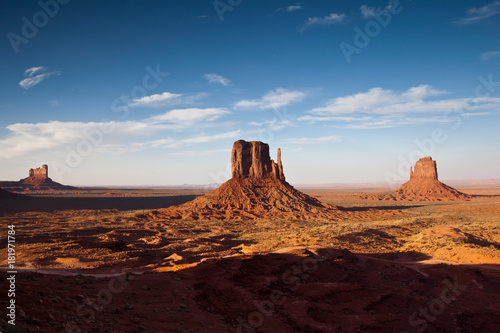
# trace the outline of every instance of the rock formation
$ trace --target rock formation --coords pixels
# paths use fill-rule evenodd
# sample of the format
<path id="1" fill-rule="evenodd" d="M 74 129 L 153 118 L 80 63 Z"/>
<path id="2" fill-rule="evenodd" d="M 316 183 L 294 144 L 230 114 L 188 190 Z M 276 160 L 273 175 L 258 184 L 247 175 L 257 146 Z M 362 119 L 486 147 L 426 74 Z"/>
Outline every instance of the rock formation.
<path id="1" fill-rule="evenodd" d="M 278 150 L 276 163 L 270 157 L 268 144 L 257 141 L 248 142 L 240 139 L 234 143 L 231 154 L 232 178 L 213 191 L 181 206 L 176 206 L 154 212 L 151 217 L 156 218 L 185 219 L 232 219 L 281 218 L 304 219 L 316 219 L 321 218 L 334 219 L 340 212 L 338 208 L 321 202 L 314 198 L 297 190 L 285 181 L 281 159 L 281 149 Z"/>
<path id="2" fill-rule="evenodd" d="M 7 190 L 14 191 L 20 191 L 43 190 L 75 190 L 75 187 L 63 185 L 54 181 L 48 177 L 48 165 L 44 164 L 41 168 L 31 169 L 29 171 L 29 176 L 18 181 L 8 181 L 0 182 L 0 186 Z"/>
<path id="3" fill-rule="evenodd" d="M 41 168 L 31 169 L 29 171 L 29 177 L 21 180 L 24 184 L 28 184 L 38 186 L 44 183 L 48 180 L 51 180 L 48 176 L 48 167 L 45 163 Z"/>
<path id="4" fill-rule="evenodd" d="M 411 166 L 410 169 L 410 179 L 433 179 L 437 180 L 438 178 L 436 161 L 432 160 L 431 156 L 427 156 L 419 159 L 415 164 L 415 172 Z"/>
<path id="5" fill-rule="evenodd" d="M 257 141 L 247 142 L 243 140 L 239 140 L 234 143 L 231 155 L 232 173 L 232 178 L 245 178 L 249 177 L 262 179 L 271 178 L 285 180 L 281 160 L 281 151 L 278 147 L 277 159 L 277 163 L 270 159 L 269 151 L 269 147 L 267 144 Z"/>
<path id="6" fill-rule="evenodd" d="M 361 195 L 360 198 L 366 199 L 379 200 L 402 201 L 453 201 L 470 199 L 470 196 L 455 189 L 443 183 L 438 180 L 437 163 L 429 156 L 418 159 L 414 168 L 410 167 L 410 180 L 402 185 L 398 190 L 393 193 L 374 195 Z"/>

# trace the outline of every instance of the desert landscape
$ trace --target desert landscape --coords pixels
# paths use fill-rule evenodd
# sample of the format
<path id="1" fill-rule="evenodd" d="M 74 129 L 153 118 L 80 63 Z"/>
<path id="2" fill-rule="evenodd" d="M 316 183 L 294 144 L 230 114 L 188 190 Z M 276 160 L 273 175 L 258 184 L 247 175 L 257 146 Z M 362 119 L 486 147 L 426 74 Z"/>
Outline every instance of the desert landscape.
<path id="1" fill-rule="evenodd" d="M 500 188 L 464 187 L 462 193 L 438 181 L 436 163 L 429 157 L 417 162 L 410 181 L 401 187 L 409 192 L 412 185 L 415 196 L 394 195 L 389 203 L 385 197 L 391 194 L 362 193 L 354 191 L 309 189 L 307 195 L 285 182 L 280 150 L 277 163 L 269 158 L 269 146 L 263 142 L 235 141 L 231 154 L 232 178 L 213 191 L 186 189 L 152 190 L 114 189 L 102 190 L 78 189 L 70 193 L 40 193 L 2 197 L 1 215 L 2 225 L 16 225 L 17 278 L 19 332 L 438 332 L 495 332 L 500 317 L 499 287 L 500 273 Z M 424 195 L 417 193 L 429 180 L 435 181 L 440 190 Z M 7 270 L 7 255 L 0 254 L 3 270 Z M 0 286 L 6 290 L 9 282 L 3 278 Z"/>
<path id="2" fill-rule="evenodd" d="M 500 0 L 449 1 L 375 0 L 254 0 L 166 1 L 39 0 L 33 1 L 0 1 L 0 271 L 0 333 L 500 333 L 500 130 Z"/>

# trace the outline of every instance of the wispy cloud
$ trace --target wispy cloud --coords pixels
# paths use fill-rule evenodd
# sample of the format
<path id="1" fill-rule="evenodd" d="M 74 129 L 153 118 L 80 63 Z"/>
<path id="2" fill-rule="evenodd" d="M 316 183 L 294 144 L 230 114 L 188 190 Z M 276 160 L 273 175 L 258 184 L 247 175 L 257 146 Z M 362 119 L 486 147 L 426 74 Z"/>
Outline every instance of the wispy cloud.
<path id="1" fill-rule="evenodd" d="M 490 59 L 500 57 L 500 51 L 488 51 L 490 52 L 485 52 L 481 53 L 480 58 L 482 61 L 486 61 Z"/>
<path id="2" fill-rule="evenodd" d="M 336 98 L 328 102 L 323 106 L 308 111 L 309 115 L 298 118 L 299 121 L 305 121 L 310 123 L 323 122 L 340 122 L 342 128 L 384 128 L 405 125 L 412 125 L 429 123 L 450 122 L 449 118 L 442 115 L 451 112 L 462 112 L 467 111 L 467 115 L 463 114 L 461 116 L 474 116 L 485 115 L 492 111 L 500 111 L 500 98 L 492 97 L 476 97 L 447 99 L 437 98 L 446 93 L 427 85 L 420 85 L 399 93 L 391 90 L 379 88 L 373 88 L 365 92 Z M 437 117 L 436 113 L 443 113 Z"/>
<path id="3" fill-rule="evenodd" d="M 434 109 L 441 112 L 443 108 L 451 107 L 450 103 L 443 103 L 443 101 L 431 102 L 423 101 L 428 98 L 444 94 L 445 92 L 437 90 L 427 85 L 421 85 L 416 87 L 413 87 L 402 93 L 398 93 L 391 90 L 379 88 L 380 87 L 373 88 L 365 92 L 343 97 L 339 97 L 329 101 L 325 106 L 316 108 L 310 110 L 310 114 L 327 115 L 337 115 L 353 113 L 382 114 L 395 113 L 420 112 L 428 112 Z M 453 104 L 457 104 L 457 100 L 447 100 Z"/>
<path id="4" fill-rule="evenodd" d="M 343 141 L 341 136 L 327 136 L 325 137 L 313 137 L 291 138 L 285 139 L 280 141 L 280 143 L 287 144 L 313 144 L 330 143 L 334 143 Z"/>
<path id="5" fill-rule="evenodd" d="M 33 67 L 26 70 L 25 69 L 24 75 L 27 76 L 32 76 L 36 74 L 36 73 L 41 71 L 45 71 L 45 67 L 41 66 L 37 67 Z"/>
<path id="6" fill-rule="evenodd" d="M 485 5 L 481 7 L 473 7 L 468 10 L 465 17 L 460 19 L 455 22 L 458 24 L 463 24 L 461 25 L 469 24 L 473 24 L 478 23 L 486 19 L 500 14 L 500 1 L 495 1 Z"/>
<path id="7" fill-rule="evenodd" d="M 241 129 L 227 132 L 210 135 L 202 134 L 186 138 L 180 139 L 170 137 L 162 139 L 144 142 L 134 143 L 133 146 L 138 150 L 148 149 L 155 148 L 176 148 L 189 145 L 211 143 L 209 142 L 223 141 L 240 137 L 242 133 Z"/>
<path id="8" fill-rule="evenodd" d="M 261 99 L 253 100 L 242 100 L 237 102 L 234 106 L 235 108 L 256 109 L 277 109 L 281 107 L 287 106 L 293 103 L 302 101 L 307 95 L 307 93 L 300 91 L 295 91 L 289 90 L 282 88 L 275 88 L 277 89 L 267 92 Z"/>
<path id="9" fill-rule="evenodd" d="M 297 118 L 297 120 L 302 121 L 304 121 L 312 123 L 324 121 L 344 122 L 365 121 L 372 119 L 373 118 L 369 116 L 361 117 L 357 117 L 335 116 L 318 116 L 307 115 Z"/>
<path id="10" fill-rule="evenodd" d="M 26 78 L 19 82 L 19 85 L 26 90 L 31 88 L 38 84 L 47 78 L 53 75 L 58 75 L 59 73 L 58 71 L 54 71 L 50 72 L 44 67 L 42 66 L 38 66 L 40 67 L 33 67 L 26 70 L 25 70 L 24 74 Z M 39 73 L 41 74 L 36 74 Z"/>
<path id="11" fill-rule="evenodd" d="M 76 122 L 67 122 L 53 121 L 42 123 L 16 123 L 5 127 L 9 132 L 6 138 L 0 140 L 0 158 L 8 159 L 41 151 L 50 151 L 56 154 L 67 151 L 65 146 L 76 146 L 80 142 L 87 142 L 92 140 L 100 142 L 92 147 L 94 151 L 114 153 L 124 153 L 154 147 L 154 141 L 142 143 L 127 143 L 137 137 L 147 137 L 167 131 L 173 131 L 182 133 L 182 135 L 196 123 L 196 130 L 222 125 L 214 122 L 223 116 L 231 113 L 227 110 L 211 108 L 212 109 L 175 109 L 162 114 L 139 121 Z M 211 137 L 206 135 L 199 135 L 193 138 L 177 139 L 171 139 L 170 145 L 191 144 L 209 142 Z M 214 137 L 212 139 L 222 138 L 229 134 L 225 133 Z"/>
<path id="12" fill-rule="evenodd" d="M 398 6 L 397 2 L 395 5 L 391 0 L 384 9 L 375 7 L 371 7 L 367 5 L 363 5 L 359 7 L 362 17 L 365 19 L 370 19 L 379 15 L 385 12 L 394 10 Z"/>
<path id="13" fill-rule="evenodd" d="M 341 14 L 336 13 L 332 13 L 327 16 L 321 17 L 309 17 L 305 22 L 299 29 L 300 33 L 310 28 L 321 26 L 325 26 L 341 24 L 345 22 L 347 18 L 347 15 L 343 13 Z"/>
<path id="14" fill-rule="evenodd" d="M 149 108 L 160 107 L 168 105 L 178 105 L 182 104 L 187 105 L 196 103 L 200 100 L 207 97 L 208 95 L 207 93 L 187 94 L 179 94 L 167 92 L 164 92 L 160 94 L 155 94 L 132 100 L 128 105 L 130 107 L 147 107 Z"/>
<path id="15" fill-rule="evenodd" d="M 212 84 L 220 84 L 224 86 L 228 86 L 230 84 L 230 80 L 220 75 L 213 73 L 209 74 L 209 73 L 203 75 L 203 77 L 207 80 Z"/>
<path id="16" fill-rule="evenodd" d="M 368 19 L 377 16 L 377 14 L 378 10 L 376 8 L 367 6 L 368 5 L 363 5 L 360 7 L 360 11 L 363 17 L 363 18 Z"/>
<path id="17" fill-rule="evenodd" d="M 52 107 L 56 107 L 60 105 L 60 104 L 59 100 L 51 100 L 50 99 L 49 104 Z"/>
<path id="18" fill-rule="evenodd" d="M 146 120 L 153 123 L 162 123 L 167 122 L 180 124 L 187 125 L 191 125 L 195 123 L 204 122 L 211 122 L 231 113 L 227 110 L 222 108 L 207 108 L 203 109 L 197 108 L 189 108 L 185 109 L 177 109 L 171 110 L 163 114 L 152 117 Z"/>
<path id="19" fill-rule="evenodd" d="M 296 3 L 295 5 L 291 5 L 284 7 L 279 8 L 274 11 L 273 14 L 281 12 L 284 12 L 288 13 L 296 11 L 301 10 L 303 9 L 302 4 L 303 3 Z"/>
<path id="20" fill-rule="evenodd" d="M 264 121 L 260 122 L 256 122 L 254 121 L 249 123 L 249 125 L 261 128 L 271 129 L 269 130 L 277 131 L 285 128 L 294 126 L 294 123 L 290 120 L 285 119 L 283 120 L 276 119 L 272 120 Z"/>
<path id="21" fill-rule="evenodd" d="M 223 142 L 232 141 L 236 138 L 241 137 L 243 131 L 239 130 L 209 135 L 203 134 L 194 135 L 186 138 L 180 138 L 168 137 L 156 140 L 131 142 L 126 144 L 115 143 L 111 144 L 103 144 L 95 147 L 95 151 L 100 153 L 117 155 L 153 149 L 174 149 L 191 146 L 201 145 L 214 142 Z M 192 150 L 176 152 L 169 152 L 170 155 L 177 156 L 189 156 L 212 155 L 222 152 L 232 151 L 229 149 L 221 149 L 219 150 L 208 150 L 198 151 Z"/>
<path id="22" fill-rule="evenodd" d="M 177 152 L 173 152 L 169 155 L 178 156 L 210 156 L 218 154 L 223 154 L 221 153 L 227 154 L 231 152 L 231 149 L 217 149 L 213 150 L 204 150 L 200 151 L 192 150 L 186 150 Z"/>
<path id="23" fill-rule="evenodd" d="M 53 121 L 44 123 L 18 123 L 7 126 L 10 133 L 6 139 L 0 140 L 0 158 L 12 158 L 43 150 L 54 149 L 61 150 L 64 146 L 73 144 L 83 140 L 88 140 L 89 133 L 103 133 L 102 129 L 113 129 L 106 136 L 106 141 L 122 140 L 131 136 L 144 135 L 150 135 L 159 131 L 162 127 L 152 124 L 141 122 L 130 121 L 122 122 L 68 122 Z"/>
<path id="24" fill-rule="evenodd" d="M 298 4 L 292 5 L 285 7 L 285 11 L 287 12 L 291 12 L 303 9 L 301 3 L 296 3 Z"/>
<path id="25" fill-rule="evenodd" d="M 164 93 L 147 96 L 137 99 L 133 99 L 131 104 L 128 106 L 137 107 L 156 107 L 165 105 L 169 104 L 173 100 L 183 96 L 182 94 L 178 94 L 167 92 L 162 92 Z"/>

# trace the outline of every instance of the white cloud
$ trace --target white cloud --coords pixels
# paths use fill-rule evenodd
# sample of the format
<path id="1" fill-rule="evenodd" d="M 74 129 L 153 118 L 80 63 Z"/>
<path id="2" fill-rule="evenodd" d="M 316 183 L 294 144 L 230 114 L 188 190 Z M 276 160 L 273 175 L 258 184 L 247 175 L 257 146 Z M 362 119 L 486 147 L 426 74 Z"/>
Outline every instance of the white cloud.
<path id="1" fill-rule="evenodd" d="M 186 150 L 178 152 L 174 152 L 169 155 L 178 156 L 210 156 L 223 153 L 226 154 L 231 152 L 231 149 L 217 149 L 215 150 L 204 150 L 200 151 L 190 150 Z"/>
<path id="2" fill-rule="evenodd" d="M 295 4 L 297 5 L 292 5 L 285 7 L 285 11 L 288 12 L 292 12 L 294 11 L 303 9 L 301 4 L 299 3 Z"/>
<path id="3" fill-rule="evenodd" d="M 138 150 L 156 148 L 176 148 L 188 145 L 202 144 L 219 141 L 224 141 L 228 139 L 232 139 L 240 137 L 242 134 L 242 130 L 236 130 L 217 134 L 210 135 L 202 134 L 195 136 L 187 138 L 181 139 L 177 139 L 170 137 L 162 139 L 138 143 L 133 144 Z"/>
<path id="4" fill-rule="evenodd" d="M 323 17 L 309 17 L 304 24 L 300 27 L 299 31 L 303 32 L 304 31 L 312 27 L 319 26 L 324 26 L 340 24 L 344 23 L 347 17 L 346 14 L 342 14 L 332 13 L 330 15 Z"/>
<path id="5" fill-rule="evenodd" d="M 25 76 L 32 76 L 38 72 L 44 70 L 42 71 L 46 70 L 45 67 L 41 66 L 37 67 L 33 67 L 28 69 L 24 71 Z"/>
<path id="6" fill-rule="evenodd" d="M 167 130 L 175 130 L 186 129 L 195 122 L 210 122 L 230 112 L 217 109 L 186 109 L 164 114 L 162 119 L 138 121 L 77 122 L 68 122 L 52 121 L 44 123 L 17 123 L 9 125 L 6 129 L 10 132 L 5 139 L 0 140 L 0 158 L 8 159 L 43 151 L 43 154 L 66 154 L 68 146 L 75 150 L 80 143 L 91 142 L 92 150 L 97 152 L 117 154 L 136 151 L 158 147 L 168 148 L 191 144 L 200 144 L 239 136 L 241 131 L 233 131 L 225 133 L 210 135 L 203 134 L 193 137 L 178 139 L 171 138 L 142 142 L 125 143 L 137 137 L 146 137 L 160 133 Z"/>
<path id="7" fill-rule="evenodd" d="M 151 149 L 174 149 L 188 146 L 199 145 L 214 142 L 221 142 L 232 141 L 236 138 L 241 137 L 243 131 L 237 130 L 235 131 L 225 132 L 211 135 L 201 134 L 186 138 L 178 138 L 168 137 L 161 139 L 148 141 L 136 142 L 125 144 L 102 144 L 96 147 L 95 146 L 95 151 L 106 154 L 114 154 L 116 155 L 141 151 Z M 171 152 L 170 155 L 194 156 L 199 155 L 213 155 L 222 152 L 230 152 L 232 149 L 221 149 L 217 150 L 195 151 L 193 150 L 177 152 Z"/>
<path id="8" fill-rule="evenodd" d="M 485 52 L 481 53 L 480 57 L 482 61 L 486 61 L 493 58 L 500 57 L 500 51 L 488 51 L 490 52 Z"/>
<path id="9" fill-rule="evenodd" d="M 290 138 L 283 140 L 280 141 L 280 143 L 287 144 L 310 144 L 331 143 L 335 143 L 340 142 L 342 141 L 342 137 L 338 136 L 325 136 L 327 137 L 306 138 L 307 137 L 297 138 Z"/>
<path id="10" fill-rule="evenodd" d="M 75 144 L 84 140 L 88 140 L 88 136 L 94 133 L 96 139 L 98 137 L 96 133 L 100 133 L 106 137 L 106 141 L 122 140 L 132 136 L 150 135 L 157 132 L 164 127 L 149 123 L 131 121 L 121 122 L 67 122 L 53 121 L 44 123 L 18 123 L 7 126 L 10 133 L 6 139 L 0 140 L 0 158 L 11 158 L 27 154 L 41 150 L 52 149 L 62 149 L 63 146 Z"/>
<path id="11" fill-rule="evenodd" d="M 220 84 L 224 86 L 228 86 L 230 84 L 230 80 L 220 75 L 213 73 L 211 74 L 204 74 L 204 78 L 210 82 L 208 83 L 215 84 Z"/>
<path id="12" fill-rule="evenodd" d="M 460 19 L 456 21 L 456 23 L 465 25 L 466 24 L 471 24 L 478 23 L 486 19 L 500 14 L 500 1 L 495 1 L 485 5 L 481 7 L 474 7 L 470 8 L 467 12 L 466 17 Z"/>
<path id="13" fill-rule="evenodd" d="M 275 131 L 283 129 L 287 127 L 295 126 L 293 125 L 295 124 L 291 121 L 286 119 L 282 120 L 275 119 L 273 120 L 264 121 L 260 122 L 256 122 L 254 121 L 249 123 L 249 125 L 254 126 L 261 128 L 269 129 Z"/>
<path id="14" fill-rule="evenodd" d="M 180 97 L 184 95 L 180 94 L 176 94 L 168 92 L 161 93 L 143 97 L 138 99 L 133 99 L 131 104 L 128 106 L 135 107 L 157 107 L 161 106 L 166 105 L 172 102 L 172 100 L 178 99 Z"/>
<path id="15" fill-rule="evenodd" d="M 337 115 L 355 113 L 378 114 L 421 112 L 442 111 L 451 108 L 455 108 L 463 106 L 463 100 L 458 99 L 456 100 L 424 101 L 428 98 L 438 96 L 446 92 L 437 90 L 427 85 L 422 85 L 413 87 L 402 93 L 398 93 L 391 90 L 384 89 L 377 87 L 362 93 L 336 98 L 328 102 L 325 106 L 316 108 L 310 110 L 310 114 L 329 115 Z"/>
<path id="16" fill-rule="evenodd" d="M 297 118 L 297 120 L 302 121 L 307 121 L 311 123 L 319 122 L 324 121 L 331 121 L 344 122 L 363 121 L 367 121 L 373 118 L 371 117 L 356 117 L 334 116 L 316 116 L 307 115 Z"/>
<path id="17" fill-rule="evenodd" d="M 377 14 L 378 10 L 376 8 L 367 6 L 368 5 L 362 5 L 360 8 L 361 13 L 363 17 L 364 18 L 366 19 L 371 18 L 377 16 Z"/>
<path id="18" fill-rule="evenodd" d="M 395 10 L 398 5 L 397 3 L 395 4 L 391 2 L 383 9 L 379 8 L 371 7 L 367 5 L 363 5 L 359 8 L 362 16 L 365 19 L 369 19 L 377 16 L 384 12 L 390 11 Z"/>
<path id="19" fill-rule="evenodd" d="M 303 8 L 301 3 L 296 3 L 295 5 L 291 5 L 284 7 L 279 8 L 274 11 L 272 15 L 271 13 L 270 16 L 272 16 L 277 13 L 282 12 L 290 13 L 298 10 L 302 10 Z"/>
<path id="20" fill-rule="evenodd" d="M 427 85 L 421 85 L 400 93 L 390 90 L 379 88 L 373 88 L 365 92 L 333 99 L 324 106 L 309 110 L 309 114 L 298 118 L 299 121 L 306 121 L 310 123 L 323 122 L 334 122 L 349 123 L 340 126 L 344 128 L 382 128 L 429 123 L 450 122 L 451 120 L 443 115 L 450 112 L 460 112 L 463 117 L 485 115 L 492 111 L 500 111 L 500 98 L 494 97 L 477 97 L 446 99 L 435 99 L 446 93 Z M 434 113 L 443 113 L 437 117 Z M 410 116 L 415 114 L 421 114 L 421 116 Z"/>
<path id="21" fill-rule="evenodd" d="M 375 117 L 370 120 L 366 120 L 354 122 L 341 127 L 351 129 L 372 129 L 389 128 L 406 125 L 418 125 L 432 123 L 445 123 L 455 121 L 442 116 L 426 117 L 405 117 L 383 116 L 380 117 Z"/>
<path id="22" fill-rule="evenodd" d="M 99 141 L 91 148 L 95 151 L 113 153 L 121 153 L 141 150 L 141 149 L 154 147 L 154 143 L 139 143 L 123 144 L 135 137 L 144 137 L 153 135 L 163 131 L 171 130 L 176 131 L 187 131 L 193 124 L 197 124 L 196 129 L 212 127 L 213 122 L 223 116 L 230 114 L 228 110 L 215 108 L 201 109 L 191 108 L 189 109 L 175 109 L 159 115 L 140 121 L 71 122 L 52 121 L 43 123 L 16 123 L 5 127 L 10 132 L 5 139 L 0 140 L 0 158 L 11 158 L 25 155 L 35 152 L 46 150 L 56 153 L 66 152 L 65 146 L 70 146 L 74 148 L 80 143 L 86 141 Z M 203 134 L 195 139 L 175 140 L 176 146 L 180 142 L 185 144 L 209 142 L 211 138 Z M 220 136 L 213 136 L 213 140 L 224 137 L 227 133 Z"/>
<path id="23" fill-rule="evenodd" d="M 59 100 L 53 100 L 49 101 L 50 106 L 52 107 L 56 107 L 60 105 L 60 104 Z"/>
<path id="24" fill-rule="evenodd" d="M 57 75 L 60 73 L 57 71 L 47 72 L 46 68 L 42 66 L 38 66 L 40 67 L 33 67 L 26 70 L 25 69 L 24 75 L 28 77 L 19 82 L 19 85 L 23 88 L 27 90 L 38 84 L 47 78 L 53 75 Z M 36 74 L 40 72 L 44 72 L 45 73 L 38 74 Z"/>
<path id="25" fill-rule="evenodd" d="M 231 113 L 225 109 L 221 108 L 208 108 L 204 109 L 196 108 L 189 108 L 185 109 L 177 109 L 171 110 L 163 114 L 152 117 L 147 120 L 153 123 L 160 123 L 167 122 L 188 125 L 193 124 L 199 122 L 214 121 L 218 119 L 223 116 L 227 115 Z"/>
<path id="26" fill-rule="evenodd" d="M 238 102 L 233 106 L 236 108 L 240 108 L 273 109 L 277 109 L 281 107 L 287 106 L 293 103 L 302 101 L 307 95 L 307 93 L 300 91 L 295 91 L 289 90 L 282 88 L 277 88 L 277 89 L 267 92 L 261 99 L 257 100 L 242 100 Z"/>

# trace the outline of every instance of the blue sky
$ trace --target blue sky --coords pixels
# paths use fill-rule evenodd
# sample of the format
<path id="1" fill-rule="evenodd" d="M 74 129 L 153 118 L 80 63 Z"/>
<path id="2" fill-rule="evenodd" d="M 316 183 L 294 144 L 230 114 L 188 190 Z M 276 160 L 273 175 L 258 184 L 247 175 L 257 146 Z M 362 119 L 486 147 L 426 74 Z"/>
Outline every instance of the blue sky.
<path id="1" fill-rule="evenodd" d="M 428 154 L 437 160 L 441 179 L 477 179 L 498 178 L 500 101 L 500 1 L 251 1 L 247 0 L 193 1 L 112 1 L 45 0 L 2 3 L 1 11 L 0 150 L 1 180 L 15 180 L 26 176 L 29 168 L 48 163 L 50 176 L 56 181 L 77 185 L 164 185 L 219 183 L 229 178 L 230 149 L 236 139 L 259 140 L 269 143 L 274 159 L 276 148 L 281 147 L 286 177 L 292 184 L 376 182 L 407 179 L 409 164 Z"/>

